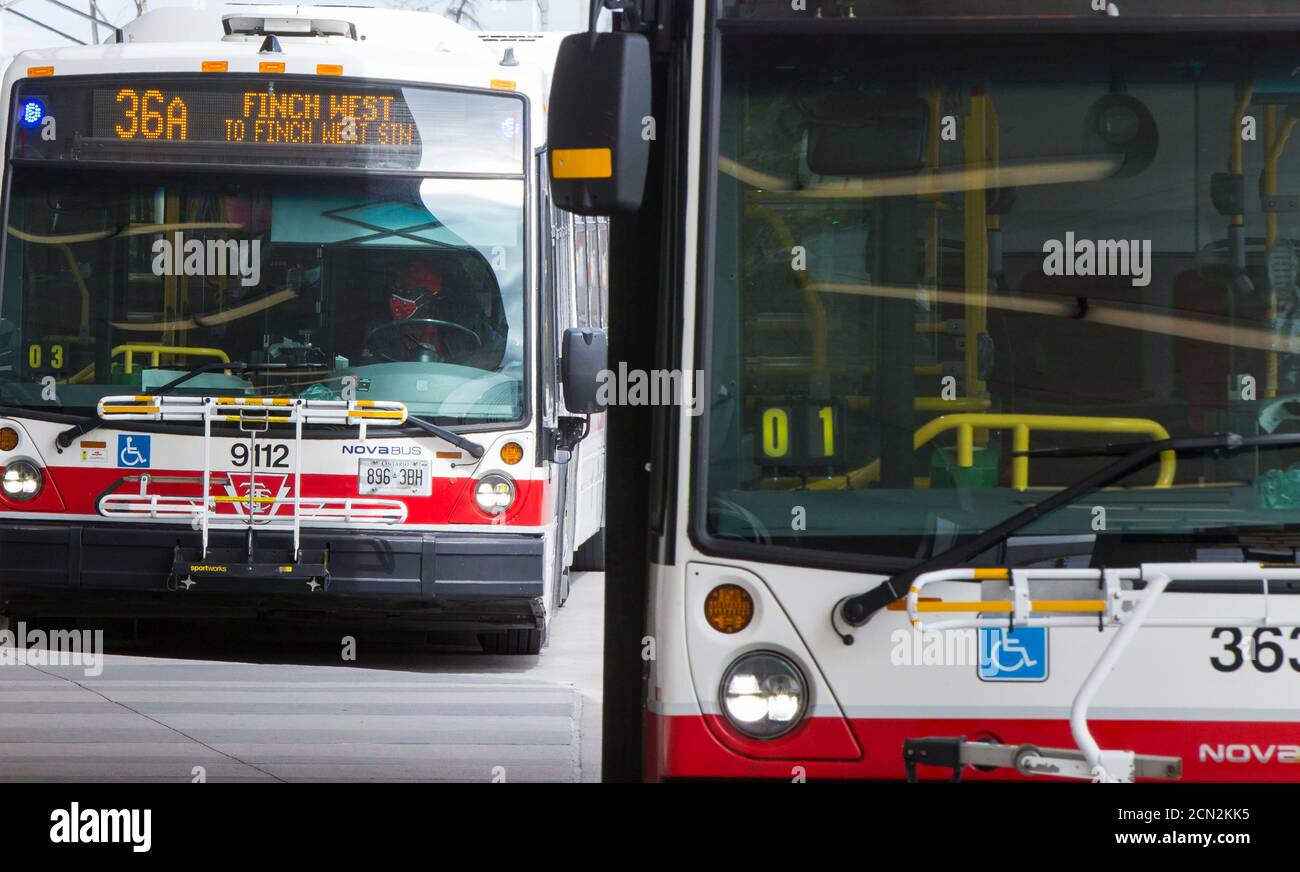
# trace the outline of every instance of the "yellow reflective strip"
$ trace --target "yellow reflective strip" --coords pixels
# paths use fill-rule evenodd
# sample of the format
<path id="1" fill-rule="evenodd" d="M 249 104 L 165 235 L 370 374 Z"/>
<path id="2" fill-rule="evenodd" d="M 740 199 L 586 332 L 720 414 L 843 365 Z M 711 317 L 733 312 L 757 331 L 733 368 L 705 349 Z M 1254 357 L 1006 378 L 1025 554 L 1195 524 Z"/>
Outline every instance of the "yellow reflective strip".
<path id="1" fill-rule="evenodd" d="M 1087 612 L 1097 613 L 1105 611 L 1105 603 L 1101 600 L 1035 600 L 1030 602 L 1031 610 L 1037 612 Z"/>
<path id="2" fill-rule="evenodd" d="M 1008 613 L 1012 611 L 1012 603 L 992 601 L 928 601 L 922 600 L 916 604 L 915 610 L 919 612 L 985 612 Z"/>
<path id="3" fill-rule="evenodd" d="M 958 612 L 1009 613 L 1013 611 L 1013 603 L 1004 601 L 937 601 L 931 602 L 923 600 L 917 603 L 915 610 L 919 612 Z M 1082 612 L 1099 613 L 1105 611 L 1105 602 L 1100 600 L 1038 600 L 1030 602 L 1030 611 L 1035 612 Z"/>
<path id="4" fill-rule="evenodd" d="M 551 155 L 552 177 L 561 179 L 608 178 L 612 177 L 612 151 L 608 148 L 587 148 L 585 149 L 553 149 Z"/>
<path id="5" fill-rule="evenodd" d="M 217 403 L 223 405 L 252 406 L 286 406 L 291 405 L 293 399 L 289 398 L 234 397 L 218 397 Z"/>
<path id="6" fill-rule="evenodd" d="M 355 401 L 355 407 L 360 408 L 370 408 L 375 405 L 375 401 L 367 400 L 363 400 L 359 401 Z"/>
<path id="7" fill-rule="evenodd" d="M 156 406 L 139 406 L 126 405 L 122 406 L 104 406 L 104 414 L 155 413 L 160 412 L 160 408 Z"/>
<path id="8" fill-rule="evenodd" d="M 138 402 L 152 402 L 154 398 L 150 395 L 137 395 L 132 398 Z"/>
<path id="9" fill-rule="evenodd" d="M 384 410 L 368 411 L 355 410 L 349 413 L 349 417 L 377 418 L 392 419 L 400 419 L 404 417 L 403 413 L 399 411 L 382 411 Z"/>
<path id="10" fill-rule="evenodd" d="M 1007 580 L 1009 577 L 1009 571 L 1005 568 L 974 568 L 972 577 L 976 580 Z"/>

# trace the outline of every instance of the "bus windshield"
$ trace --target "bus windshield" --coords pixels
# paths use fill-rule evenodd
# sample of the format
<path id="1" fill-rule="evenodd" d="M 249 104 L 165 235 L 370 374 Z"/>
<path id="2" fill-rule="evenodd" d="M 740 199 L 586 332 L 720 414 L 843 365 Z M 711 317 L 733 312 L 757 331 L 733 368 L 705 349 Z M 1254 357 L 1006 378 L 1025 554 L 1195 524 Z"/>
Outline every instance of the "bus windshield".
<path id="1" fill-rule="evenodd" d="M 226 361 L 285 364 L 273 371 L 246 375 L 218 368 L 186 382 L 177 393 L 338 398 L 354 386 L 356 399 L 402 400 L 414 414 L 449 424 L 511 421 L 523 416 L 524 352 L 524 184 L 521 179 L 211 171 L 28 165 L 15 166 L 10 181 L 0 329 L 0 404 L 85 412 L 106 395 L 148 392 L 196 366 Z"/>
<path id="2" fill-rule="evenodd" d="M 1110 461 L 1105 457 L 1037 458 L 1019 453 L 1028 448 L 1116 443 L 1226 431 L 1252 435 L 1300 430 L 1300 142 L 1292 134 L 1300 108 L 1293 49 L 1267 35 L 1228 38 L 1198 34 L 1052 38 L 767 35 L 723 24 L 721 43 L 706 365 L 711 392 L 701 476 L 706 534 L 720 540 L 906 558 L 924 557 L 995 524 Z M 1031 525 L 1026 534 L 1055 537 L 1187 537 L 1300 523 L 1300 452 L 1293 450 L 1171 458 Z"/>

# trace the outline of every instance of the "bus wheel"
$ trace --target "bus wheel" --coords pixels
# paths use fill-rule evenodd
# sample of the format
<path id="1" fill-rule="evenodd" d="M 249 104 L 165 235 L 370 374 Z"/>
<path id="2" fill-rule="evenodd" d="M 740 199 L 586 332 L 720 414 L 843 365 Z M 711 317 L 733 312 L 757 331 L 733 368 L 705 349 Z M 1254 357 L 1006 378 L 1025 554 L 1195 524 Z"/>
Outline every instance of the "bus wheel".
<path id="1" fill-rule="evenodd" d="M 603 526 L 598 532 L 591 537 L 575 551 L 572 566 L 573 571 L 604 571 L 605 542 L 605 530 Z"/>
<path id="2" fill-rule="evenodd" d="M 484 654 L 531 655 L 539 654 L 543 645 L 543 631 L 536 629 L 511 629 L 505 631 L 480 634 L 479 638 Z"/>

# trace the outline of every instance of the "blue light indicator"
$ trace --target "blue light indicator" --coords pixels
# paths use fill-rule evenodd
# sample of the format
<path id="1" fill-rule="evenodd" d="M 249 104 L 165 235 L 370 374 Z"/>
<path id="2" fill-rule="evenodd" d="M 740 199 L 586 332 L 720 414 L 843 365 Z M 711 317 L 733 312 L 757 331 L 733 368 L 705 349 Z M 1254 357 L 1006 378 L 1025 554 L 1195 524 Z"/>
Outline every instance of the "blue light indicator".
<path id="1" fill-rule="evenodd" d="M 33 127 L 40 123 L 45 114 L 45 108 L 41 102 L 33 98 L 28 98 L 23 101 L 20 107 L 20 115 L 22 123 L 28 127 Z"/>

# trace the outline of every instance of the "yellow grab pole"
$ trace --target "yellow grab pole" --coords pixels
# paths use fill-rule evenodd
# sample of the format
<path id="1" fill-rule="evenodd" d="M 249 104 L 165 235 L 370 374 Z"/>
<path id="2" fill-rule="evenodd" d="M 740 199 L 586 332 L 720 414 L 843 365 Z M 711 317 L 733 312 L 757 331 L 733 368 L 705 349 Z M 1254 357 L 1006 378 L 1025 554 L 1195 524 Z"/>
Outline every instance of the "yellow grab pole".
<path id="1" fill-rule="evenodd" d="M 1028 479 L 1029 457 L 1020 453 L 1029 450 L 1029 438 L 1030 428 L 1024 424 L 1018 424 L 1013 427 L 1012 448 L 1014 455 L 1012 459 L 1012 485 L 1015 490 L 1023 491 L 1028 488 Z"/>

